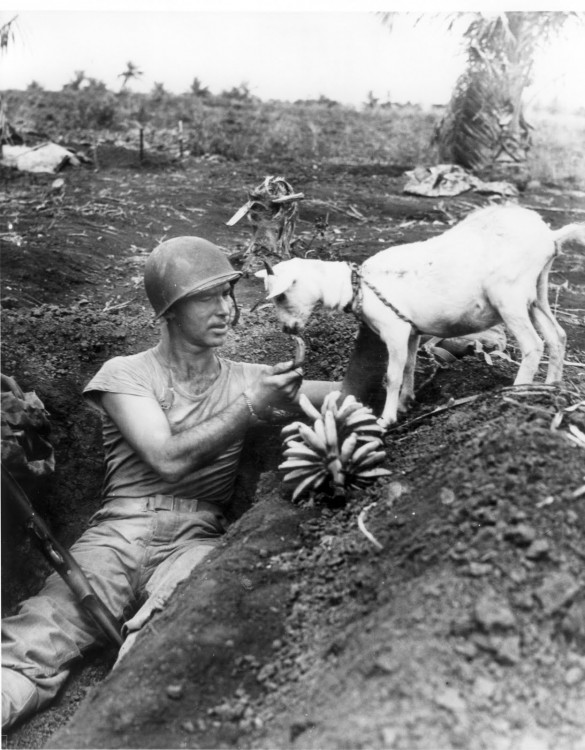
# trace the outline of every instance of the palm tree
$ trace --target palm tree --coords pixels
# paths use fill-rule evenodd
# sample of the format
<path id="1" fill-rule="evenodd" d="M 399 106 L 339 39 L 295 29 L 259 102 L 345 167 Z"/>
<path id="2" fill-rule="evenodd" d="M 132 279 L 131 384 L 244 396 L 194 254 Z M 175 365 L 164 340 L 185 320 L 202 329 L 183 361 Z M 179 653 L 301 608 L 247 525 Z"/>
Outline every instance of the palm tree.
<path id="1" fill-rule="evenodd" d="M 523 95 L 531 80 L 536 52 L 550 41 L 571 22 L 582 21 L 585 14 L 573 12 L 542 11 L 528 12 L 509 11 L 491 14 L 477 12 L 443 14 L 442 19 L 449 31 L 462 33 L 466 56 L 466 67 L 456 84 L 445 114 L 437 129 L 435 136 L 441 160 L 454 163 L 476 171 L 494 163 L 518 165 L 524 163 L 531 145 L 530 126 L 525 119 Z M 391 26 L 394 13 L 383 13 L 382 21 Z"/>
<path id="2" fill-rule="evenodd" d="M 131 61 L 126 62 L 126 70 L 117 76 L 123 78 L 121 89 L 124 89 L 130 79 L 137 79 L 141 77 L 144 73 Z"/>

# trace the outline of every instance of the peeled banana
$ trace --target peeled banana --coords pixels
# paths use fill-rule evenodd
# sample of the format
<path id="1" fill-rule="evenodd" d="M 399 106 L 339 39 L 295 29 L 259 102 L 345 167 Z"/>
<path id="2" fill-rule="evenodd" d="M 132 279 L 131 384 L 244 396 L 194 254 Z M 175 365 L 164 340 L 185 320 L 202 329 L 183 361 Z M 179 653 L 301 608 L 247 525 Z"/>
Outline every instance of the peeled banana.
<path id="1" fill-rule="evenodd" d="M 295 343 L 295 347 L 293 361 L 293 369 L 300 367 L 304 362 L 306 354 L 306 346 L 305 342 L 303 338 L 297 335 L 293 335 Z"/>

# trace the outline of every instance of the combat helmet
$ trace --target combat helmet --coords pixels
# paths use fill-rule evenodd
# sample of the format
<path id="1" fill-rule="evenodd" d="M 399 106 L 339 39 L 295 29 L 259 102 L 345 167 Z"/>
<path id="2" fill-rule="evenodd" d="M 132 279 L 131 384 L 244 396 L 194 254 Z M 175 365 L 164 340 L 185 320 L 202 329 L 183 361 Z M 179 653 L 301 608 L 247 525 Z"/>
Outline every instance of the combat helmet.
<path id="1" fill-rule="evenodd" d="M 155 318 L 160 318 L 177 301 L 187 296 L 208 290 L 227 282 L 231 283 L 231 295 L 233 299 L 233 286 L 242 274 L 234 269 L 225 255 L 216 245 L 202 238 L 191 236 L 182 236 L 164 241 L 153 250 L 146 261 L 144 276 L 144 283 L 146 294 L 155 313 Z"/>

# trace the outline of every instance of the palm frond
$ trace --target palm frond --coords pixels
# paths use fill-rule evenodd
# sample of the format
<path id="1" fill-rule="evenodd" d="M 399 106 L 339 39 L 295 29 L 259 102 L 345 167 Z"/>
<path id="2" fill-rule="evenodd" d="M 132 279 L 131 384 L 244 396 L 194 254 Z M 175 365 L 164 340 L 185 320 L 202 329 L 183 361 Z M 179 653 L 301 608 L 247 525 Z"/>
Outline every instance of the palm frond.
<path id="1" fill-rule="evenodd" d="M 15 42 L 16 38 L 16 24 L 18 16 L 14 16 L 14 17 L 0 26 L 0 54 L 6 52 L 9 46 Z"/>

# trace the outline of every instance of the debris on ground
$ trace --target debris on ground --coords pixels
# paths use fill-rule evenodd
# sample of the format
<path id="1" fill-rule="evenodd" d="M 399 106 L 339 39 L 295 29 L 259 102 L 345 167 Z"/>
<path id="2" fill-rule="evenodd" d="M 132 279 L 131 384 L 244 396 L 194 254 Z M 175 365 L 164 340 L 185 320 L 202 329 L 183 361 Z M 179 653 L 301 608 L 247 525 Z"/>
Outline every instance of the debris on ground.
<path id="1" fill-rule="evenodd" d="M 24 172 L 45 173 L 57 173 L 67 166 L 80 166 L 81 161 L 73 152 L 55 143 L 50 142 L 35 146 L 17 145 L 2 145 L 0 164 L 5 166 L 12 167 Z"/>
<path id="2" fill-rule="evenodd" d="M 436 166 L 426 167 L 419 167 L 404 173 L 408 179 L 402 191 L 409 194 L 429 197 L 454 196 L 470 191 L 474 191 L 479 193 L 499 195 L 507 197 L 517 197 L 518 189 L 511 183 L 504 181 L 483 181 L 464 168 L 453 164 L 441 164 Z"/>

